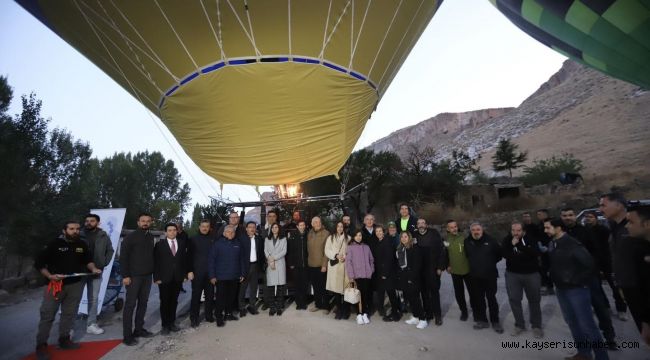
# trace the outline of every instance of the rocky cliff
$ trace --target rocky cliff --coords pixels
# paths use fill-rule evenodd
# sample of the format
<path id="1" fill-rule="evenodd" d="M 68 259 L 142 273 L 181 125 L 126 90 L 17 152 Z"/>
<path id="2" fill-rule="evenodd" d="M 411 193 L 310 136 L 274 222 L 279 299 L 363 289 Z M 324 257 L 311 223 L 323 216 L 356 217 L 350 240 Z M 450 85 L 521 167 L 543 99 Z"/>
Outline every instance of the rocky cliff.
<path id="1" fill-rule="evenodd" d="M 439 159 L 447 158 L 454 149 L 466 151 L 472 156 L 482 154 L 481 168 L 490 174 L 490 158 L 497 141 L 503 137 L 512 138 L 521 148 L 529 151 L 530 161 L 569 151 L 585 162 L 586 172 L 594 173 L 619 169 L 647 169 L 647 160 L 650 156 L 650 92 L 642 90 L 637 86 L 615 79 L 571 61 L 566 61 L 561 69 L 516 108 L 487 109 L 461 113 L 443 113 L 409 127 L 397 131 L 375 142 L 368 147 L 377 151 L 390 150 L 404 156 L 412 144 L 420 147 L 433 146 Z"/>

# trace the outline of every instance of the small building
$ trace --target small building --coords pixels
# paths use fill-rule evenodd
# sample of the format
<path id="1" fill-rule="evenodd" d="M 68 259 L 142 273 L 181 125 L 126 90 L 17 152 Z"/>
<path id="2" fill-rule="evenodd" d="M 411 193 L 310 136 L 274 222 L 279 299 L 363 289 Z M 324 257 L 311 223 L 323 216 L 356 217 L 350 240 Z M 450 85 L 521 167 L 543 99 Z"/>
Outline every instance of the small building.
<path id="1" fill-rule="evenodd" d="M 502 201 L 516 199 L 525 196 L 525 189 L 523 183 L 500 182 L 496 183 L 469 185 L 465 186 L 456 194 L 455 204 L 463 209 L 482 208 L 486 209 L 496 207 Z"/>

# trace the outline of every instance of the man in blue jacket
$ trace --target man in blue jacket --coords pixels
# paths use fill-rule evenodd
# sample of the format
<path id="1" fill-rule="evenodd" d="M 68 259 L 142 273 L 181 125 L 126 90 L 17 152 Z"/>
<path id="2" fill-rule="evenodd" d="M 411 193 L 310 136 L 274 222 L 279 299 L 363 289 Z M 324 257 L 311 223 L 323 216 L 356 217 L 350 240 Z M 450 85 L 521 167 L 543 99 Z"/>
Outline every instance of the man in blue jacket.
<path id="1" fill-rule="evenodd" d="M 223 236 L 216 241 L 211 248 L 208 260 L 208 270 L 211 283 L 216 285 L 216 321 L 218 327 L 223 327 L 225 324 L 224 320 L 239 320 L 233 314 L 233 309 L 237 296 L 237 288 L 238 282 L 243 282 L 245 275 L 247 258 L 242 250 L 239 238 L 235 237 L 235 227 L 231 225 L 227 225 L 224 230 Z"/>

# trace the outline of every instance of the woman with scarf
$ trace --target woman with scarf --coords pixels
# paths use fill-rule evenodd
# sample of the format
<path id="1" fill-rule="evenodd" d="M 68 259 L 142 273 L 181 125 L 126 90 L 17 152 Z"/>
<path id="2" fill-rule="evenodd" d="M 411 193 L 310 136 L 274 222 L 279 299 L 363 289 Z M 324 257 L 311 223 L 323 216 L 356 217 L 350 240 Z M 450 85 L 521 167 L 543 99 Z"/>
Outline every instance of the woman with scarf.
<path id="1" fill-rule="evenodd" d="M 345 267 L 347 244 L 350 240 L 350 236 L 344 232 L 344 225 L 341 221 L 336 224 L 336 232 L 328 237 L 325 244 L 325 255 L 328 259 L 327 270 L 326 290 L 334 294 L 334 304 L 336 307 L 336 320 L 349 319 L 350 313 L 348 304 L 343 301 L 343 296 L 345 284 L 350 283 L 345 271 Z"/>
<path id="2" fill-rule="evenodd" d="M 406 324 L 415 325 L 419 329 L 427 328 L 428 324 L 424 316 L 422 303 L 420 297 L 420 290 L 421 280 L 420 276 L 422 267 L 422 259 L 421 250 L 417 244 L 414 244 L 413 238 L 410 232 L 405 231 L 400 234 L 400 243 L 397 248 L 396 254 L 398 261 L 400 283 L 405 298 L 409 303 L 412 314 L 411 318 L 405 321 Z"/>

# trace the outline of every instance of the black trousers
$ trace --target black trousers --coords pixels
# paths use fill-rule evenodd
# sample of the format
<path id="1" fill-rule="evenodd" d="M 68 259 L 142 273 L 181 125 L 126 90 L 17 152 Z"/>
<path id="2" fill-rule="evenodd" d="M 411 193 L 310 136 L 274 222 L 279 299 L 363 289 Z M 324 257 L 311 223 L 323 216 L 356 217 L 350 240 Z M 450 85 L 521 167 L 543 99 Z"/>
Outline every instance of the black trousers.
<path id="1" fill-rule="evenodd" d="M 383 308 L 384 298 L 387 293 L 391 307 L 391 313 L 400 312 L 401 310 L 401 306 L 399 298 L 396 291 L 396 279 L 388 277 L 383 280 L 380 276 L 377 281 L 376 292 L 378 295 L 379 303 Z"/>
<path id="2" fill-rule="evenodd" d="M 370 314 L 371 303 L 373 298 L 372 294 L 371 279 L 358 278 L 354 280 L 356 284 L 357 288 L 360 292 L 361 298 L 361 314 Z"/>
<path id="3" fill-rule="evenodd" d="M 297 267 L 290 270 L 292 273 L 295 295 L 296 307 L 303 308 L 307 306 L 309 280 L 308 269 L 303 267 Z"/>
<path id="4" fill-rule="evenodd" d="M 249 273 L 239 285 L 238 298 L 238 307 L 241 311 L 245 309 L 245 301 L 246 291 L 249 290 L 249 303 L 251 306 L 255 306 L 257 299 L 258 286 L 259 276 L 259 263 L 251 263 L 249 269 Z"/>
<path id="5" fill-rule="evenodd" d="M 142 276 L 132 276 L 130 285 L 126 286 L 126 297 L 123 312 L 123 333 L 124 339 L 133 336 L 133 314 L 135 309 L 135 331 L 143 330 L 144 323 L 144 319 L 146 312 L 148 300 L 152 284 L 152 275 L 146 275 Z"/>
<path id="6" fill-rule="evenodd" d="M 549 290 L 553 288 L 553 282 L 550 276 L 550 259 L 548 253 L 543 253 L 540 257 L 540 273 L 542 282 L 542 286 L 546 286 Z"/>
<path id="7" fill-rule="evenodd" d="M 487 322 L 486 309 L 486 299 L 487 301 L 487 307 L 489 307 L 490 322 L 494 324 L 499 323 L 499 306 L 496 299 L 497 283 L 497 277 L 487 278 L 480 278 L 469 276 L 470 292 L 470 301 L 473 311 L 474 321 Z"/>
<path id="8" fill-rule="evenodd" d="M 625 287 L 621 287 L 620 289 L 628 306 L 633 319 L 639 331 L 643 330 L 642 329 L 643 314 L 647 312 L 645 309 L 648 307 L 647 299 L 645 298 L 642 291 L 640 287 L 631 288 Z"/>
<path id="9" fill-rule="evenodd" d="M 342 294 L 331 292 L 334 302 L 333 300 L 333 305 L 336 306 L 336 313 L 342 315 L 346 317 L 350 315 L 350 310 L 349 303 L 345 302 L 343 299 L 343 294 Z"/>
<path id="10" fill-rule="evenodd" d="M 612 294 L 614 299 L 617 312 L 627 312 L 627 305 L 621 294 L 614 277 L 614 274 L 610 273 L 605 273 L 604 277 L 607 282 L 612 290 Z M 610 306 L 609 301 L 605 295 L 607 303 L 608 309 Z"/>
<path id="11" fill-rule="evenodd" d="M 421 296 L 426 320 L 431 320 L 434 318 L 441 318 L 441 313 L 440 296 L 439 292 L 440 288 L 440 276 L 436 275 L 434 269 L 427 269 L 422 275 Z"/>
<path id="12" fill-rule="evenodd" d="M 182 286 L 182 281 L 173 281 L 171 282 L 159 284 L 160 308 L 161 324 L 163 328 L 174 325 L 176 318 L 176 313 L 179 293 Z"/>
<path id="13" fill-rule="evenodd" d="M 237 298 L 238 280 L 218 280 L 216 284 L 216 305 L 215 310 L 217 319 L 223 319 L 224 314 L 231 314 L 235 308 L 234 304 Z"/>
<path id="14" fill-rule="evenodd" d="M 407 280 L 405 280 L 400 283 L 405 299 L 409 304 L 413 317 L 423 320 L 425 319 L 424 314 L 422 303 L 420 295 L 420 288 L 418 284 L 414 282 L 410 282 Z"/>
<path id="15" fill-rule="evenodd" d="M 270 309 L 275 310 L 284 310 L 284 299 L 286 292 L 286 285 L 278 285 L 276 286 L 266 286 L 264 292 L 265 298 L 265 302 Z"/>
<path id="16" fill-rule="evenodd" d="M 466 286 L 469 292 L 468 275 L 463 275 L 451 274 L 454 290 L 455 298 L 460 310 L 462 314 L 467 314 L 468 312 L 466 300 L 465 295 L 465 288 Z"/>
<path id="17" fill-rule="evenodd" d="M 200 302 L 202 293 L 205 293 L 204 307 L 206 319 L 214 319 L 214 308 L 215 304 L 214 297 L 214 285 L 211 284 L 207 273 L 201 274 L 200 275 L 195 273 L 195 277 L 192 281 L 192 290 L 190 314 L 190 320 L 199 322 Z"/>
<path id="18" fill-rule="evenodd" d="M 321 272 L 321 267 L 309 267 L 309 276 L 311 284 L 313 288 L 315 306 L 320 309 L 325 309 L 329 308 L 329 301 L 330 297 L 326 290 L 326 286 L 327 272 Z"/>

